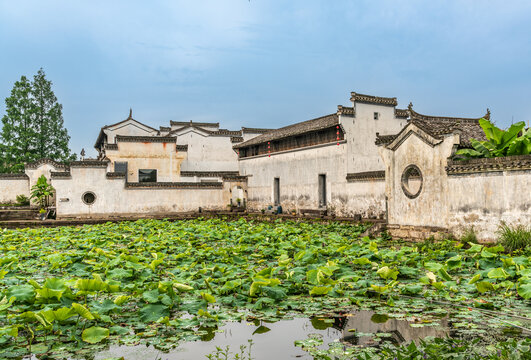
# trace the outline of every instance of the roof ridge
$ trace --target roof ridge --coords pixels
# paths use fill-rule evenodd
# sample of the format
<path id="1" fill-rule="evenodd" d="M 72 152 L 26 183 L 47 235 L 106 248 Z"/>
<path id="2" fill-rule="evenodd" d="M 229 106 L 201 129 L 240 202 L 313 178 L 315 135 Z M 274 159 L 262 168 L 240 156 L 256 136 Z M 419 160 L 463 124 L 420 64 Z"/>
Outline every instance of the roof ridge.
<path id="1" fill-rule="evenodd" d="M 316 131 L 339 124 L 339 116 L 335 113 L 330 114 L 289 125 L 270 131 L 234 146 L 234 148 L 239 148 L 269 141 L 297 135 L 309 132 Z M 327 122 L 333 120 L 333 124 Z M 315 123 L 318 125 L 312 126 L 310 125 Z M 325 123 L 321 124 L 318 124 L 320 121 Z M 297 129 L 291 132 L 289 132 L 293 129 Z"/>
<path id="2" fill-rule="evenodd" d="M 353 92 L 351 92 L 351 96 L 350 101 L 354 102 L 367 103 L 385 105 L 393 106 L 397 106 L 398 102 L 396 97 L 383 97 Z"/>

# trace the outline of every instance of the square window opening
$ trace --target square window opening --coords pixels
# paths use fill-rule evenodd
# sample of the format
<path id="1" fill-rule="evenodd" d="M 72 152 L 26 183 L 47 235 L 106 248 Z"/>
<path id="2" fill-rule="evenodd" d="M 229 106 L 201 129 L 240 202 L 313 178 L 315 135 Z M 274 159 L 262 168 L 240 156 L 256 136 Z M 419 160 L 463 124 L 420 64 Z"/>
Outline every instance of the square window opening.
<path id="1" fill-rule="evenodd" d="M 138 175 L 139 181 L 140 183 L 149 182 L 157 182 L 157 170 L 155 169 L 140 169 Z"/>

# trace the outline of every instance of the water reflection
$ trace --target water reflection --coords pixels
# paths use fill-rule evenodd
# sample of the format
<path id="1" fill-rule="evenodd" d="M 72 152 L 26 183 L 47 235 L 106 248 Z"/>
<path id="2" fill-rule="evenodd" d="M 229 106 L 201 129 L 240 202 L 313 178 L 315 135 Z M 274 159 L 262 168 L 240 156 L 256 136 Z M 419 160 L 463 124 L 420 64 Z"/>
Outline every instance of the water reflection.
<path id="1" fill-rule="evenodd" d="M 206 359 L 207 355 L 212 353 L 219 347 L 229 346 L 232 353 L 238 353 L 241 345 L 249 346 L 248 340 L 253 339 L 252 356 L 254 360 L 279 359 L 313 359 L 309 355 L 293 344 L 297 340 L 304 340 L 311 334 L 320 334 L 323 338 L 325 349 L 329 343 L 338 340 L 355 345 L 364 345 L 369 346 L 377 344 L 374 337 L 395 343 L 407 342 L 430 336 L 444 337 L 448 335 L 448 318 L 438 319 L 439 326 L 411 327 L 412 322 L 392 318 L 369 311 L 360 311 L 340 317 L 329 317 L 299 318 L 279 321 L 275 323 L 265 323 L 260 321 L 235 323 L 227 323 L 220 327 L 201 327 L 196 330 L 202 341 L 188 342 L 180 344 L 178 348 L 167 353 L 163 353 L 152 347 L 140 346 L 112 346 L 107 350 L 96 355 L 95 359 L 103 359 L 111 357 L 122 357 L 133 360 L 167 359 L 172 360 L 195 359 Z"/>
<path id="2" fill-rule="evenodd" d="M 412 321 L 402 320 L 369 311 L 360 311 L 344 317 L 336 318 L 333 326 L 342 332 L 342 340 L 353 345 L 364 345 L 369 346 L 374 345 L 374 334 L 387 334 L 387 336 L 378 336 L 383 340 L 392 342 L 396 344 L 422 339 L 428 336 L 439 337 L 445 337 L 449 335 L 448 322 L 448 318 L 437 319 L 437 323 L 433 324 L 427 323 L 416 323 Z"/>

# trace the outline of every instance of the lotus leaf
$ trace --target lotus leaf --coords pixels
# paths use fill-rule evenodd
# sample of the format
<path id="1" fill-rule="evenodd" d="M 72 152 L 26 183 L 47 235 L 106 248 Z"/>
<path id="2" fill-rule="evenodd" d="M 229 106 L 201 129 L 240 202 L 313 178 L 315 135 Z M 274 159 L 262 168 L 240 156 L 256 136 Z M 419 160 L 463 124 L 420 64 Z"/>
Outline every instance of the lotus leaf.
<path id="1" fill-rule="evenodd" d="M 84 330 L 82 333 L 82 337 L 83 341 L 93 344 L 98 343 L 105 339 L 109 337 L 109 329 L 100 327 L 96 327 L 94 326 Z"/>

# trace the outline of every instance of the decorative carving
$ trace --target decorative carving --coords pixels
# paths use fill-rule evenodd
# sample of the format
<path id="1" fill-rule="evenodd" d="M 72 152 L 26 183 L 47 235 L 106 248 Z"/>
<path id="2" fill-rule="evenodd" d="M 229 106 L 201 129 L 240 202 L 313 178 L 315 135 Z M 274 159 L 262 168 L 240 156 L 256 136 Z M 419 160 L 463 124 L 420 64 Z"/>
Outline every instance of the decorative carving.
<path id="1" fill-rule="evenodd" d="M 397 104 L 397 98 L 395 97 L 391 98 L 374 96 L 371 95 L 361 94 L 355 92 L 351 92 L 351 96 L 350 101 L 355 102 L 365 103 L 383 105 L 392 106 L 396 106 Z"/>
<path id="2" fill-rule="evenodd" d="M 487 158 L 463 160 L 448 160 L 448 164 L 445 169 L 448 175 L 452 175 L 474 173 L 510 171 L 527 170 L 531 170 L 531 155 L 520 155 L 518 156 L 512 156 L 492 158 Z"/>
<path id="3" fill-rule="evenodd" d="M 92 167 L 100 168 L 101 167 L 106 168 L 108 165 L 109 161 L 91 160 L 86 160 L 82 161 L 74 161 L 70 163 L 70 168 L 75 167 L 83 167 L 87 168 Z"/>
<path id="4" fill-rule="evenodd" d="M 363 181 L 378 180 L 385 180 L 385 171 L 368 171 L 370 172 L 349 173 L 346 178 L 348 183 L 349 182 Z"/>
<path id="5" fill-rule="evenodd" d="M 107 178 L 124 178 L 126 177 L 126 173 L 124 172 L 107 172 L 106 175 Z"/>
<path id="6" fill-rule="evenodd" d="M 116 138 L 116 142 L 141 142 L 164 143 L 171 143 L 176 141 L 176 137 L 166 136 L 167 137 L 157 136 L 131 136 L 117 135 Z"/>
<path id="7" fill-rule="evenodd" d="M 351 116 L 355 116 L 355 111 L 353 107 L 348 107 L 340 105 L 338 105 L 337 115 Z"/>
<path id="8" fill-rule="evenodd" d="M 395 117 L 400 118 L 408 118 L 409 116 L 409 111 L 406 109 L 395 109 Z"/>
<path id="9" fill-rule="evenodd" d="M 65 165 L 57 162 L 51 159 L 47 158 L 43 158 L 34 162 L 25 164 L 25 169 L 36 169 L 42 165 L 47 164 L 54 166 L 57 169 L 65 169 L 68 167 Z"/>
<path id="10" fill-rule="evenodd" d="M 180 173 L 181 177 L 214 177 L 233 176 L 239 176 L 239 172 L 237 171 L 181 171 Z"/>
<path id="11" fill-rule="evenodd" d="M 24 173 L 1 173 L 0 175 L 0 179 L 27 179 L 30 177 Z"/>
<path id="12" fill-rule="evenodd" d="M 144 188 L 155 189 L 200 189 L 205 188 L 222 189 L 224 183 L 220 182 L 151 182 L 146 182 L 142 183 L 127 183 L 125 188 L 138 189 Z"/>
<path id="13" fill-rule="evenodd" d="M 423 179 L 422 174 L 418 166 L 414 165 L 408 165 L 404 170 L 401 177 L 401 186 L 404 193 L 408 198 L 413 199 L 419 196 L 422 190 L 423 186 Z M 418 181 L 418 184 L 413 184 L 409 183 L 413 180 Z M 418 186 L 418 188 L 415 187 Z"/>
<path id="14" fill-rule="evenodd" d="M 71 173 L 69 171 L 59 172 L 53 172 L 53 171 L 49 174 L 51 174 L 51 178 L 71 178 Z"/>

